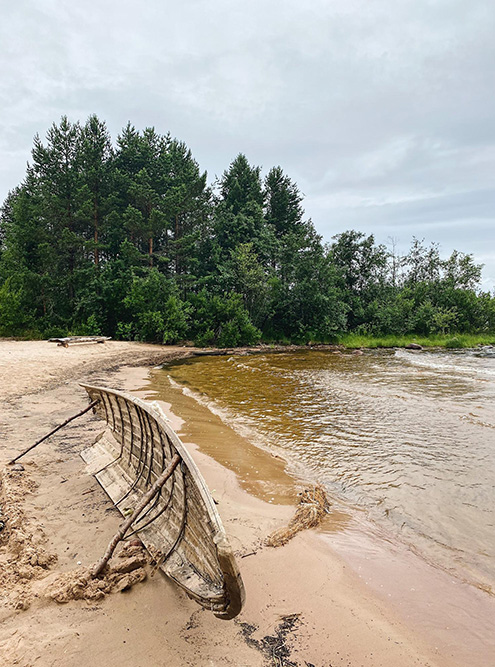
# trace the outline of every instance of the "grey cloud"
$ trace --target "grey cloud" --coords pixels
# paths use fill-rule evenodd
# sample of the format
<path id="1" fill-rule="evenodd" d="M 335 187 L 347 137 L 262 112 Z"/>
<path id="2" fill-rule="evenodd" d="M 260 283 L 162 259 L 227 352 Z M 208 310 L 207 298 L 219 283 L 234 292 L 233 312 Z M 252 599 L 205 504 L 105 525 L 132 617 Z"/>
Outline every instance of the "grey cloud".
<path id="1" fill-rule="evenodd" d="M 279 163 L 306 193 L 305 209 L 326 239 L 352 225 L 385 241 L 388 235 L 426 236 L 441 243 L 446 253 L 455 248 L 484 255 L 486 283 L 495 284 L 495 248 L 493 178 L 495 163 L 495 40 L 495 5 L 481 0 L 406 0 L 402 2 L 353 0 L 267 1 L 193 0 L 183 4 L 153 0 L 140 4 L 126 0 L 90 0 L 79 4 L 55 0 L 22 0 L 3 8 L 0 29 L 0 58 L 3 73 L 0 82 L 0 198 L 22 178 L 35 132 L 42 133 L 63 114 L 82 121 L 93 111 L 106 120 L 114 137 L 129 119 L 140 128 L 151 124 L 186 141 L 211 179 L 222 172 L 240 150 L 252 161 L 267 168 Z"/>

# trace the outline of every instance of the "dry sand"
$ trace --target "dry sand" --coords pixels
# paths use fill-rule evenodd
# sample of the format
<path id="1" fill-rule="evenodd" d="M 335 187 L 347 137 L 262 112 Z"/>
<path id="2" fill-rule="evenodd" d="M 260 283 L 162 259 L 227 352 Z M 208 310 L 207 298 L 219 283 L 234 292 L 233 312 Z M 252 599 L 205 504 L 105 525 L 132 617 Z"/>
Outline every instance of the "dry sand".
<path id="1" fill-rule="evenodd" d="M 10 472 L 1 487 L 7 527 L 0 535 L 0 665 L 76 666 L 89 664 L 125 667 L 201 665 L 253 666 L 258 665 L 344 667 L 482 665 L 477 655 L 472 663 L 444 646 L 437 648 L 413 626 L 404 622 L 323 540 L 316 530 L 300 533 L 288 544 L 278 549 L 261 546 L 264 538 L 292 516 L 293 507 L 266 503 L 242 490 L 235 474 L 191 445 L 191 452 L 219 503 L 220 514 L 237 556 L 247 592 L 246 607 L 235 621 L 222 621 L 199 607 L 159 572 L 128 590 L 86 600 L 74 600 L 59 605 L 45 594 L 58 576 L 93 564 L 102 554 L 121 519 L 78 455 L 103 429 L 102 423 L 88 414 L 41 445 L 23 460 L 24 471 Z M 112 342 L 101 345 L 74 346 L 66 349 L 44 342 L 0 341 L 0 466 L 53 427 L 87 405 L 86 395 L 77 382 L 85 381 L 134 390 L 141 387 L 148 367 L 172 356 L 190 355 L 187 349 Z"/>

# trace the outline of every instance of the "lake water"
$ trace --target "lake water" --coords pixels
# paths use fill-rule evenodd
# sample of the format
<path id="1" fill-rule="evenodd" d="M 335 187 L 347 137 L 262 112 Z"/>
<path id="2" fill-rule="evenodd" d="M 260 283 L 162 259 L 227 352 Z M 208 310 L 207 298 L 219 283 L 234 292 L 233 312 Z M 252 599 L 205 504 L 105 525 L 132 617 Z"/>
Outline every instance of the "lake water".
<path id="1" fill-rule="evenodd" d="M 479 588 L 493 592 L 495 580 L 495 357 L 481 356 L 475 351 L 449 352 L 369 351 L 360 356 L 312 350 L 291 353 L 201 357 L 166 366 L 160 373 L 170 383 L 214 413 L 252 443 L 284 458 L 290 473 L 303 482 L 320 481 L 330 494 L 334 513 L 365 512 L 371 522 L 420 553 L 423 557 Z"/>

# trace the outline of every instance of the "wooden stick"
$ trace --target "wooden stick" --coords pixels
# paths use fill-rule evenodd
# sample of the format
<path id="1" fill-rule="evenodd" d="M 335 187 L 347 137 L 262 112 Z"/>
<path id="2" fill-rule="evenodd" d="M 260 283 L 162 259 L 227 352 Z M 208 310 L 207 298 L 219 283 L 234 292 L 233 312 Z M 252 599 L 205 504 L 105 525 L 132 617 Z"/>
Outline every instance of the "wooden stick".
<path id="1" fill-rule="evenodd" d="M 91 574 L 93 578 L 97 577 L 102 571 L 112 556 L 118 543 L 124 538 L 125 534 L 133 523 L 139 516 L 148 504 L 160 490 L 161 488 L 173 473 L 175 469 L 181 460 L 181 457 L 176 453 L 163 473 L 154 483 L 150 489 L 145 493 L 132 514 L 119 528 L 118 532 L 114 536 L 110 542 L 104 555 L 96 564 L 92 569 Z"/>
<path id="2" fill-rule="evenodd" d="M 14 458 L 9 462 L 9 466 L 13 464 L 22 457 L 30 451 L 36 447 L 49 437 L 72 421 L 86 413 L 96 405 L 100 401 L 97 399 L 91 402 L 87 407 L 75 415 L 69 418 L 64 422 L 55 428 L 36 442 Z"/>

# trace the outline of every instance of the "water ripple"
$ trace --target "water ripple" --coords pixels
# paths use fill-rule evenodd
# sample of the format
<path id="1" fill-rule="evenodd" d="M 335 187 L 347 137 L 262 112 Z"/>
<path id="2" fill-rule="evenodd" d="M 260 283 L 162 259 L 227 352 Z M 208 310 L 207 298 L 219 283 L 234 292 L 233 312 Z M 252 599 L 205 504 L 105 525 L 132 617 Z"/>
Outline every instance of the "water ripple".
<path id="1" fill-rule="evenodd" d="M 307 475 L 325 483 L 330 491 L 367 510 L 369 517 L 384 524 L 429 558 L 483 587 L 495 584 L 495 416 L 493 406 L 495 395 L 495 358 L 477 358 L 473 352 L 458 353 L 438 352 L 412 353 L 402 352 L 370 352 L 358 357 L 317 351 L 243 357 L 206 357 L 172 365 L 166 372 L 192 395 L 238 430 L 263 447 L 275 449 Z"/>

